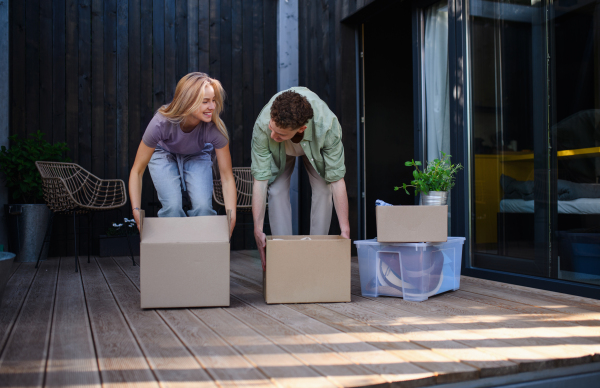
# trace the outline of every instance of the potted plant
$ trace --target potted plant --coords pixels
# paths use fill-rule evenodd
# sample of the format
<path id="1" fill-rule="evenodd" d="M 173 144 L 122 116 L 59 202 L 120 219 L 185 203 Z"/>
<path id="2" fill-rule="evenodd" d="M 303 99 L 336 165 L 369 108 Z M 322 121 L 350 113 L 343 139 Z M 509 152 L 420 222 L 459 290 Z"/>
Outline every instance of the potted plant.
<path id="1" fill-rule="evenodd" d="M 405 166 L 414 166 L 413 179 L 410 184 L 403 183 L 402 187 L 395 187 L 396 191 L 402 189 L 408 194 L 407 187 L 414 187 L 415 195 L 421 192 L 421 201 L 422 205 L 446 205 L 449 191 L 455 184 L 455 175 L 463 167 L 459 164 L 455 165 L 450 163 L 450 156 L 442 152 L 442 157 L 429 162 L 424 170 L 419 169 L 422 163 L 414 160 L 405 162 Z"/>
<path id="2" fill-rule="evenodd" d="M 99 235 L 99 257 L 118 256 L 129 256 L 130 254 L 129 248 L 130 246 L 133 254 L 139 256 L 140 252 L 140 242 L 139 233 L 134 219 L 130 219 L 124 218 L 124 222 L 120 223 L 121 224 L 114 223 L 107 230 L 105 235 Z"/>
<path id="3" fill-rule="evenodd" d="M 0 170 L 5 174 L 5 183 L 11 194 L 10 204 L 5 204 L 5 213 L 10 222 L 9 235 L 10 249 L 17 253 L 16 261 L 36 261 L 48 226 L 50 211 L 44 203 L 41 178 L 35 165 L 35 161 L 47 161 L 66 162 L 71 161 L 63 155 L 68 151 L 67 143 L 57 143 L 52 145 L 43 139 L 44 134 L 39 131 L 25 139 L 20 138 L 16 135 L 10 136 L 10 148 L 2 146 L 0 152 Z M 44 256 L 48 253 L 44 252 Z"/>

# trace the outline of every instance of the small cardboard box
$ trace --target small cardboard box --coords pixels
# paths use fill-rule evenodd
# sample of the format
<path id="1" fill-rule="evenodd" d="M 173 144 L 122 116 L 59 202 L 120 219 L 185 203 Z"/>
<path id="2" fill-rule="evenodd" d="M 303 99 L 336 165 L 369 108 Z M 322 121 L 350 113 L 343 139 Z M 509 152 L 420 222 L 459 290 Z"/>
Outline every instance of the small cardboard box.
<path id="1" fill-rule="evenodd" d="M 447 242 L 448 206 L 376 206 L 377 242 Z"/>
<path id="2" fill-rule="evenodd" d="M 140 251 L 140 272 L 141 308 L 207 307 L 212 306 L 230 306 L 230 252 L 228 216 L 207 216 L 178 218 L 145 218 L 145 213 L 140 211 L 140 232 L 141 236 Z"/>
<path id="3" fill-rule="evenodd" d="M 351 302 L 351 240 L 336 236 L 268 236 L 266 250 L 266 270 L 263 274 L 263 293 L 267 304 L 284 303 Z M 311 240 L 301 240 L 308 237 Z"/>

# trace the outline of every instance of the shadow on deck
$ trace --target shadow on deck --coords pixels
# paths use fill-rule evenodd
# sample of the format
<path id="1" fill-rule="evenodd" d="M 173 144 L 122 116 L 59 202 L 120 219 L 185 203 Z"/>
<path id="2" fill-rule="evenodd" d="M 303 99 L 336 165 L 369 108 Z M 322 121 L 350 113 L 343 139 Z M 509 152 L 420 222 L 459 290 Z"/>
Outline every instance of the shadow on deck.
<path id="1" fill-rule="evenodd" d="M 406 302 L 397 298 L 365 298 L 361 296 L 357 264 L 353 262 L 352 303 L 288 305 L 266 305 L 262 296 L 262 270 L 255 251 L 233 251 L 231 255 L 231 307 L 225 308 L 140 310 L 139 298 L 139 266 L 132 266 L 128 257 L 93 258 L 91 263 L 81 259 L 81 273 L 74 273 L 74 258 L 52 258 L 35 269 L 33 264 L 15 264 L 0 309 L 0 385 L 25 387 L 118 384 L 126 382 L 147 386 L 169 385 L 190 387 L 245 386 L 252 387 L 275 386 L 310 387 L 401 386 L 413 387 L 466 381 L 499 376 L 522 376 L 524 372 L 546 372 L 548 376 L 561 367 L 584 366 L 589 370 L 600 370 L 600 301 L 465 277 L 461 281 L 461 290 L 432 297 L 423 303 Z"/>

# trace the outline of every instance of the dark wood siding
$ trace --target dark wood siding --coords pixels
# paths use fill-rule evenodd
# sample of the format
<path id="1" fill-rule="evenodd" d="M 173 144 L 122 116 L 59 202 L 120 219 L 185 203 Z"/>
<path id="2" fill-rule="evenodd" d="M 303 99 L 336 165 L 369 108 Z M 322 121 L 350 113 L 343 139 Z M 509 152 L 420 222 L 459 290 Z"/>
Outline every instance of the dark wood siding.
<path id="1" fill-rule="evenodd" d="M 222 82 L 228 95 L 223 118 L 230 132 L 233 166 L 249 166 L 251 133 L 256 114 L 277 90 L 276 73 L 276 0 L 57 0 L 50 2 L 42 0 L 10 1 L 10 133 L 23 136 L 41 129 L 49 142 L 66 141 L 70 149 L 69 157 L 100 177 L 127 179 L 143 132 L 157 109 L 172 98 L 177 81 L 189 71 L 207 72 Z M 251 216 L 240 214 L 231 246 L 241 249 L 253 247 Z M 144 178 L 142 203 L 151 217 L 159 208 L 149 205 L 157 200 L 148 172 Z M 102 234 L 109 224 L 119 221 L 116 213 L 96 216 L 93 235 Z M 71 243 L 53 243 L 52 255 L 73 255 Z M 72 221 L 55 223 L 55 242 L 61 241 L 57 233 L 72 232 Z M 82 219 L 80 231 L 86 233 L 87 222 Z M 124 216 L 129 217 L 129 204 L 124 209 Z M 82 254 L 88 250 L 82 238 Z M 93 244 L 92 251 L 97 251 L 97 244 Z"/>
<path id="2" fill-rule="evenodd" d="M 344 24 L 340 21 L 370 1 L 342 0 L 299 0 L 299 83 L 317 93 L 337 116 L 342 126 L 346 165 L 346 174 L 345 178 L 349 202 L 351 237 L 356 240 L 357 232 L 358 207 L 357 182 L 357 149 L 356 72 L 355 32 L 354 26 Z M 308 234 L 310 230 L 310 184 L 306 173 L 301 167 L 300 188 L 300 234 Z M 339 226 L 334 213 L 330 234 L 339 234 Z"/>

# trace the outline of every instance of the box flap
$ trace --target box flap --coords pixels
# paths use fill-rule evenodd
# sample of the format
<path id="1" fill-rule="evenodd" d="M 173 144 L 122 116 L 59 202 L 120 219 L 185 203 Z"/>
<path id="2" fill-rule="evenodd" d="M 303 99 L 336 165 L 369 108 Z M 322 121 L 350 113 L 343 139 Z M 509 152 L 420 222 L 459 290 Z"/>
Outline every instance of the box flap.
<path id="1" fill-rule="evenodd" d="M 345 238 L 339 235 L 287 235 L 285 236 L 267 236 L 267 240 L 272 241 L 288 241 L 309 240 L 307 241 L 314 240 L 345 240 Z"/>
<path id="2" fill-rule="evenodd" d="M 229 225 L 227 216 L 201 216 L 199 217 L 166 217 L 162 218 L 152 217 L 145 217 L 143 221 L 143 226 L 142 243 L 162 244 L 167 243 L 229 242 Z"/>

